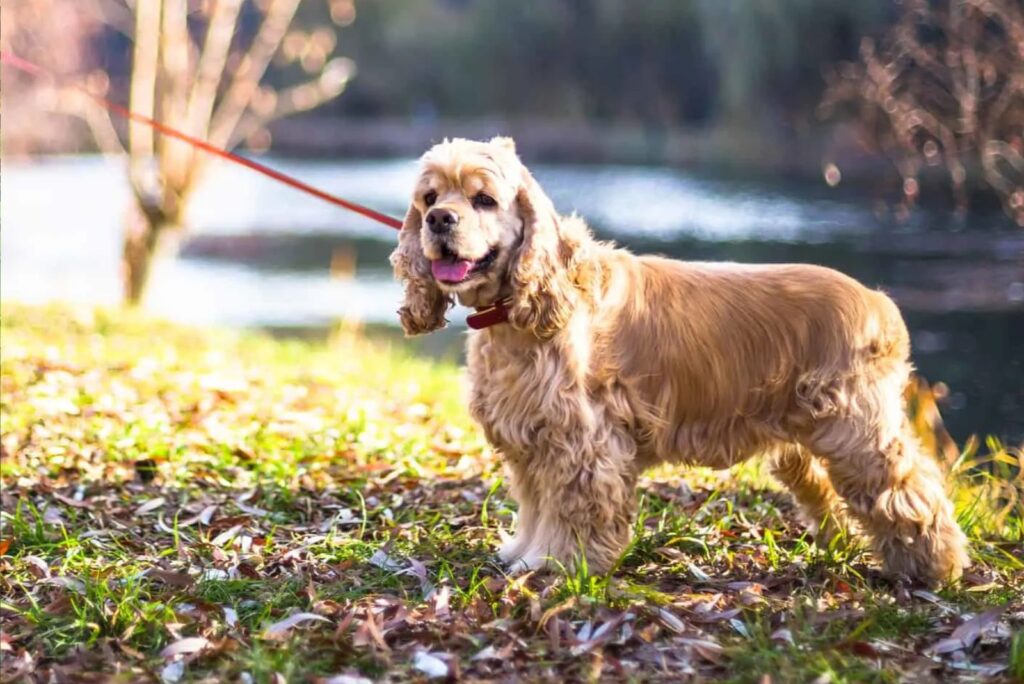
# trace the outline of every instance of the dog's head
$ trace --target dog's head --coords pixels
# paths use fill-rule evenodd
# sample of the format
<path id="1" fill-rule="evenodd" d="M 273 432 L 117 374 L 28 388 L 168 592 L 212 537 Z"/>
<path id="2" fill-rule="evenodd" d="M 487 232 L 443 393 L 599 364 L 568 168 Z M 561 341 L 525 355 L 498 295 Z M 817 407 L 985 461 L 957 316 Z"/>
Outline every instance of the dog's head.
<path id="1" fill-rule="evenodd" d="M 390 258 L 397 277 L 405 283 L 405 301 L 398 314 L 407 334 L 428 333 L 445 325 L 445 313 L 456 297 L 465 306 L 485 307 L 500 299 L 510 299 L 510 323 L 544 338 L 565 325 L 575 301 L 572 273 L 580 246 L 588 237 L 584 224 L 572 218 L 564 222 L 517 156 L 511 138 L 495 138 L 487 143 L 460 139 L 446 141 L 433 147 L 421 159 L 422 170 L 395 250 Z"/>

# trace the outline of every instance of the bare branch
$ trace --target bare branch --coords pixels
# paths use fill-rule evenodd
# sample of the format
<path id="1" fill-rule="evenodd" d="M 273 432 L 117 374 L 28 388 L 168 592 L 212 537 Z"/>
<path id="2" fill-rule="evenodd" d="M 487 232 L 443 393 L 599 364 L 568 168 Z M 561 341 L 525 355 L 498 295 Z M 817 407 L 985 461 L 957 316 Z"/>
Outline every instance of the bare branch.
<path id="1" fill-rule="evenodd" d="M 242 4 L 242 0 L 215 0 L 195 78 L 188 102 L 187 117 L 190 132 L 199 137 L 205 138 L 209 131 L 210 120 L 228 57 L 238 15 Z"/>
<path id="2" fill-rule="evenodd" d="M 217 146 L 225 146 L 232 137 L 234 130 L 245 113 L 252 99 L 298 8 L 299 0 L 272 0 L 258 32 L 248 52 L 243 59 L 222 102 L 214 114 L 210 129 L 210 141 Z"/>
<path id="3" fill-rule="evenodd" d="M 1005 193 L 1010 194 L 1021 191 L 1021 181 L 1024 177 L 1024 157 L 1016 150 L 1005 142 L 999 141 L 994 141 L 987 144 L 984 150 L 983 158 L 985 171 L 990 182 Z M 999 168 L 1000 162 L 1012 170 L 1016 178 L 1012 179 Z"/>
<path id="4" fill-rule="evenodd" d="M 130 108 L 139 114 L 152 117 L 155 112 L 155 98 L 158 67 L 161 0 L 136 0 L 135 43 L 134 47 L 130 99 Z M 129 125 L 129 151 L 133 166 L 144 160 L 151 158 L 154 152 L 154 133 L 149 127 L 132 121 Z"/>
<path id="5" fill-rule="evenodd" d="M 240 143 L 252 134 L 272 121 L 315 108 L 341 94 L 355 73 L 355 65 L 351 60 L 344 58 L 336 58 L 327 63 L 318 77 L 310 81 L 290 87 L 273 96 L 273 108 L 265 112 L 257 112 L 249 110 L 236 128 L 228 144 L 232 147 Z"/>
<path id="6" fill-rule="evenodd" d="M 161 120 L 178 128 L 185 122 L 186 94 L 188 90 L 190 73 L 189 54 L 190 39 L 187 24 L 187 0 L 163 0 L 163 8 L 160 41 L 161 58 L 160 62 Z M 158 135 L 158 157 L 165 186 L 168 190 L 179 192 L 185 186 L 194 151 L 191 147 L 179 140 Z"/>
<path id="7" fill-rule="evenodd" d="M 211 117 L 223 76 L 241 6 L 243 0 L 215 0 L 206 33 L 204 44 L 200 56 L 196 75 L 191 88 L 185 113 L 185 124 L 189 132 L 198 137 L 204 139 L 208 137 Z M 205 164 L 205 158 L 193 153 L 192 163 L 188 165 L 187 176 L 182 183 L 191 186 Z"/>
<path id="8" fill-rule="evenodd" d="M 969 173 L 977 175 L 999 195 L 1008 214 L 1024 226 L 1024 177 L 1019 168 L 1024 120 L 1024 13 L 1016 3 L 995 0 L 906 0 L 901 18 L 877 48 L 872 41 L 864 41 L 858 64 L 845 64 L 825 72 L 827 86 L 819 111 L 830 116 L 845 105 L 854 109 L 864 137 L 889 156 L 904 180 L 904 204 L 912 204 L 918 191 L 917 174 L 924 165 L 944 165 L 958 210 L 966 210 Z"/>
<path id="9" fill-rule="evenodd" d="M 125 154 L 125 149 L 119 138 L 108 111 L 86 94 L 76 88 L 63 88 L 56 92 L 53 100 L 55 112 L 77 117 L 83 119 L 89 127 L 92 134 L 101 152 L 106 155 L 119 156 Z"/>

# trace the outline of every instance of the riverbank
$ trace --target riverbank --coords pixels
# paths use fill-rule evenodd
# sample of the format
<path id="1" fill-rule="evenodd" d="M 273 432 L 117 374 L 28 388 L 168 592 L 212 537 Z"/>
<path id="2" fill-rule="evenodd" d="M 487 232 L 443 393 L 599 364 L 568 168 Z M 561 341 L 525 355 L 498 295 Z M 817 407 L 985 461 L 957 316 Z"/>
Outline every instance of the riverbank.
<path id="1" fill-rule="evenodd" d="M 799 181 L 835 199 L 877 203 L 883 212 L 902 200 L 902 179 L 891 161 L 867 144 L 851 122 L 796 126 L 718 123 L 700 127 L 657 126 L 589 119 L 580 121 L 555 119 L 398 117 L 345 118 L 314 113 L 275 122 L 270 128 L 273 153 L 303 159 L 353 160 L 391 158 L 417 158 L 432 145 L 447 138 L 489 139 L 497 134 L 514 138 L 521 157 L 530 164 L 615 165 L 657 166 L 694 171 L 710 179 L 717 177 L 740 178 L 756 182 Z M 946 170 L 927 166 L 920 172 L 918 206 L 947 211 L 953 209 Z M 972 209 L 1000 213 L 998 197 L 982 181 L 982 170 L 971 168 L 968 183 Z M 1007 216 L 1007 227 L 1014 225 Z"/>
<path id="2" fill-rule="evenodd" d="M 451 137 L 486 139 L 498 134 L 514 137 L 521 156 L 532 163 L 567 164 L 626 164 L 680 167 L 701 167 L 732 175 L 740 171 L 750 175 L 810 177 L 822 183 L 822 160 L 833 152 L 832 140 L 843 138 L 820 130 L 777 132 L 770 135 L 745 127 L 675 128 L 604 122 L 501 118 L 447 119 L 434 118 L 376 117 L 369 119 L 329 117 L 315 113 L 276 122 L 271 128 L 274 152 L 288 156 L 339 159 L 418 157 L 432 144 Z M 843 162 L 851 162 L 851 171 L 878 172 L 882 164 L 855 156 L 842 146 Z"/>

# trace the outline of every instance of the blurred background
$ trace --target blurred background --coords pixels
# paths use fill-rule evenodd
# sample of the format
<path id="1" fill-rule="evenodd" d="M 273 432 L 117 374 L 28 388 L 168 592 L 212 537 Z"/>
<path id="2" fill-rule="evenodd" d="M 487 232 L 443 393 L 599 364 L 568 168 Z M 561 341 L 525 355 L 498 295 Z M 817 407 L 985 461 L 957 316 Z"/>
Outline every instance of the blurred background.
<path id="1" fill-rule="evenodd" d="M 399 292 L 386 261 L 396 236 L 391 230 L 110 115 L 86 95 L 79 86 L 221 146 L 233 148 L 316 186 L 396 216 L 403 215 L 422 151 L 447 136 L 509 135 L 561 211 L 583 214 L 598 234 L 634 249 L 692 259 L 819 263 L 836 268 L 894 295 L 909 320 L 918 370 L 935 384 L 953 437 L 985 432 L 1018 443 L 1024 436 L 1024 24 L 1020 0 L 705 0 L 649 2 L 548 0 L 12 0 L 1 5 L 0 45 L 53 74 L 39 79 L 3 66 L 0 192 L 0 297 L 9 302 L 137 303 L 158 316 L 191 323 L 266 329 L 281 335 L 319 335 L 342 323 L 394 331 Z M 418 343 L 423 354 L 457 354 L 463 313 L 454 311 L 455 332 Z"/>

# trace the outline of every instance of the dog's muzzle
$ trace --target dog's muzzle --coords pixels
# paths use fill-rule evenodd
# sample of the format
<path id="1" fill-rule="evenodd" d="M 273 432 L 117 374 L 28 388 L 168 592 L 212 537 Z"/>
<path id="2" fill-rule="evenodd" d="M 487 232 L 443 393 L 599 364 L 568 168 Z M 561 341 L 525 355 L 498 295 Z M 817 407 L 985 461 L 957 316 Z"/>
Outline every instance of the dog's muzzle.
<path id="1" fill-rule="evenodd" d="M 459 222 L 459 215 L 455 212 L 449 209 L 439 208 L 435 208 L 428 211 L 425 221 L 430 231 L 437 235 L 444 235 L 451 232 Z"/>

